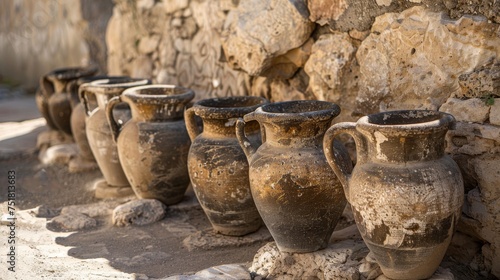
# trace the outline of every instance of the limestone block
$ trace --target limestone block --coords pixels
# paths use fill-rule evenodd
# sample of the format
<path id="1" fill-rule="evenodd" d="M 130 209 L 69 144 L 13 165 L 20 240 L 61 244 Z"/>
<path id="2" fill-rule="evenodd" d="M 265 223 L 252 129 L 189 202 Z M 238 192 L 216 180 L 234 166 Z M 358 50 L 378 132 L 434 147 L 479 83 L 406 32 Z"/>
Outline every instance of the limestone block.
<path id="1" fill-rule="evenodd" d="M 41 152 L 39 155 L 40 161 L 44 164 L 65 164 L 67 163 L 78 154 L 78 149 L 75 143 L 70 144 L 63 144 L 57 145 L 50 147 L 46 150 Z"/>
<path id="2" fill-rule="evenodd" d="M 258 251 L 249 270 L 253 275 L 265 278 L 282 279 L 359 279 L 358 261 L 351 259 L 352 255 L 357 254 L 361 251 L 367 253 L 366 247 L 362 241 L 346 240 L 329 245 L 326 249 L 310 253 L 301 254 L 295 253 L 281 253 L 274 242 L 267 244 Z"/>
<path id="3" fill-rule="evenodd" d="M 172 14 L 180 10 L 187 8 L 189 4 L 189 0 L 165 0 L 163 1 L 165 12 L 168 14 Z"/>
<path id="4" fill-rule="evenodd" d="M 149 56 L 143 55 L 136 58 L 131 65 L 131 67 L 130 72 L 132 77 L 137 78 L 142 78 L 151 79 L 153 70 L 153 62 L 152 60 Z"/>
<path id="5" fill-rule="evenodd" d="M 455 98 L 449 98 L 440 108 L 439 110 L 453 115 L 457 121 L 468 122 L 483 123 L 487 120 L 489 116 L 490 108 L 484 101 L 478 98 L 474 98 L 463 100 Z"/>
<path id="6" fill-rule="evenodd" d="M 332 20 L 338 20 L 340 17 L 349 6 L 348 2 L 345 0 L 337 0 L 333 1 L 329 0 L 311 0 L 307 2 L 310 13 L 310 20 L 315 22 L 321 25 L 325 25 Z"/>
<path id="7" fill-rule="evenodd" d="M 479 98 L 489 96 L 500 96 L 500 61 L 498 58 L 495 60 L 493 60 L 485 65 L 483 65 L 469 73 L 466 73 L 459 76 L 459 84 L 461 88 L 461 92 L 456 95 L 459 97 L 477 97 Z"/>
<path id="8" fill-rule="evenodd" d="M 500 127 L 485 124 L 485 125 L 474 123 L 457 122 L 454 130 L 450 130 L 446 136 L 447 142 L 447 152 L 454 154 L 479 155 L 486 153 L 495 153 L 500 152 Z"/>
<path id="9" fill-rule="evenodd" d="M 97 221 L 94 219 L 83 214 L 75 214 L 71 215 L 63 214 L 56 217 L 52 219 L 50 223 L 66 230 L 74 231 L 92 228 L 97 226 Z"/>
<path id="10" fill-rule="evenodd" d="M 312 92 L 315 98 L 319 100 L 323 100 L 338 101 L 342 94 L 341 85 L 344 81 L 345 72 L 349 70 L 349 65 L 354 57 L 356 49 L 352 44 L 348 35 L 343 32 L 338 34 L 326 34 L 321 36 L 314 44 L 312 48 L 312 53 L 304 68 L 309 77 L 309 88 Z"/>
<path id="11" fill-rule="evenodd" d="M 154 199 L 141 199 L 137 200 L 134 200 L 119 206 L 114 209 L 112 219 L 113 224 L 117 226 L 140 225 L 145 225 L 153 223 L 160 220 L 164 218 L 165 214 L 166 206 L 159 201 Z"/>
<path id="12" fill-rule="evenodd" d="M 284 54 L 293 49 L 300 47 L 309 39 L 310 35 L 314 28 L 314 24 L 308 20 L 309 14 L 305 2 L 301 1 L 283 1 L 273 0 L 269 1 L 259 0 L 241 1 L 237 9 L 230 12 L 227 18 L 224 28 L 224 35 L 222 43 L 226 57 L 230 66 L 235 69 L 241 69 L 253 76 L 261 75 L 266 70 L 272 66 L 272 60 L 278 56 Z"/>
<path id="13" fill-rule="evenodd" d="M 446 14 L 433 12 L 422 6 L 416 6 L 398 14 L 390 13 L 377 17 L 372 27 L 372 33 L 362 42 L 356 55 L 357 60 L 360 66 L 360 85 L 357 100 L 360 105 L 360 111 L 364 113 L 397 109 L 438 109 L 451 96 L 457 95 L 461 91 L 457 78 L 462 74 L 467 73 L 487 63 L 496 57 L 500 56 L 500 37 L 497 37 L 499 26 L 477 17 L 463 17 L 457 20 L 448 19 Z"/>
<path id="14" fill-rule="evenodd" d="M 499 125 L 500 127 L 500 98 L 495 98 L 494 100 L 494 104 L 490 106 L 490 123 L 494 125 Z"/>
<path id="15" fill-rule="evenodd" d="M 158 35 L 154 35 L 152 36 L 144 37 L 140 40 L 138 48 L 140 53 L 145 54 L 149 54 L 153 52 L 157 49 L 160 40 L 160 36 Z"/>
<path id="16" fill-rule="evenodd" d="M 500 199 L 500 157 L 480 157 L 472 160 L 472 162 L 478 177 L 479 187 L 481 192 L 481 196 L 485 203 L 488 204 L 499 199 Z M 495 208 L 496 212 L 500 213 L 500 205 L 488 205 Z"/>

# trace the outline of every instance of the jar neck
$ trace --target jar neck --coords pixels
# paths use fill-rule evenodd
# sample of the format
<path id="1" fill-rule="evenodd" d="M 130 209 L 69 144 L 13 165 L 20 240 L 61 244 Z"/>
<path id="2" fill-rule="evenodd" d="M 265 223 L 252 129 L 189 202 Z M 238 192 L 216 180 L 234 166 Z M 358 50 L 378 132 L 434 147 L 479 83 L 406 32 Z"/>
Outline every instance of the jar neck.
<path id="1" fill-rule="evenodd" d="M 283 123 L 279 123 L 267 122 L 263 123 L 265 130 L 265 139 L 268 144 L 278 147 L 287 147 L 291 146 L 300 147 L 321 147 L 322 145 L 323 137 L 331 122 L 331 118 L 330 120 L 293 122 Z"/>
<path id="2" fill-rule="evenodd" d="M 447 131 L 439 131 L 427 133 L 408 135 L 403 134 L 397 135 L 385 135 L 380 132 L 376 131 L 369 135 L 370 139 L 368 142 L 368 158 L 374 161 L 388 163 L 402 163 L 420 161 L 429 161 L 438 159 L 444 156 L 445 146 L 444 138 Z"/>
<path id="3" fill-rule="evenodd" d="M 235 125 L 237 118 L 221 119 L 217 119 L 203 118 L 203 132 L 210 135 L 214 137 L 236 137 Z M 254 122 L 249 122 L 245 127 L 245 132 L 248 134 L 252 133 L 256 133 L 259 131 L 259 127 L 258 123 Z"/>

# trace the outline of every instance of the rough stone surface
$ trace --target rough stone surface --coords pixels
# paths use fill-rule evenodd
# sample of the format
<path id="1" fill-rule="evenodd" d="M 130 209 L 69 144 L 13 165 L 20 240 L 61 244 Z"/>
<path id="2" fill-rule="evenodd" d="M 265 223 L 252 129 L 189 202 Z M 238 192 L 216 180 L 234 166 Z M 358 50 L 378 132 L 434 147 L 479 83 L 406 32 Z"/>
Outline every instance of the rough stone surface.
<path id="1" fill-rule="evenodd" d="M 462 90 L 461 92 L 456 95 L 459 97 L 473 97 L 484 98 L 490 96 L 500 96 L 500 61 L 496 60 L 492 60 L 492 61 L 473 70 L 472 72 L 463 74 L 459 76 L 459 84 Z"/>
<path id="2" fill-rule="evenodd" d="M 455 98 L 449 98 L 440 108 L 439 110 L 453 115 L 457 121 L 467 122 L 484 123 L 488 119 L 490 111 L 490 106 L 487 105 L 484 100 L 478 98 L 474 98 L 462 100 Z"/>
<path id="3" fill-rule="evenodd" d="M 141 199 L 137 200 L 134 200 L 119 206 L 114 209 L 112 218 L 113 224 L 117 226 L 140 225 L 145 225 L 153 223 L 160 220 L 164 218 L 165 214 L 166 206 L 159 201 L 154 199 Z"/>
<path id="4" fill-rule="evenodd" d="M 490 107 L 490 113 L 489 120 L 491 124 L 500 126 L 500 98 L 495 98 L 492 105 Z"/>
<path id="5" fill-rule="evenodd" d="M 51 223 L 66 230 L 74 231 L 93 228 L 97 226 L 97 220 L 92 218 L 86 215 L 77 213 L 71 215 L 63 214 L 56 217 L 51 220 Z"/>
<path id="6" fill-rule="evenodd" d="M 249 279 L 250 275 L 248 271 L 244 265 L 240 264 L 227 264 L 213 267 L 198 272 L 193 275 L 179 275 L 163 278 L 160 280 L 193 280 L 216 279 L 223 279 L 232 280 Z"/>
<path id="7" fill-rule="evenodd" d="M 189 0 L 164 0 L 163 3 L 166 14 L 167 13 L 171 14 L 183 9 L 184 9 L 188 6 L 189 2 Z"/>
<path id="8" fill-rule="evenodd" d="M 309 77 L 309 86 L 315 98 L 319 100 L 326 100 L 334 102 L 338 102 L 344 92 L 343 89 L 345 73 L 350 70 L 350 64 L 355 54 L 356 49 L 351 42 L 347 34 L 342 33 L 338 34 L 326 34 L 321 36 L 314 44 L 312 48 L 312 54 L 303 68 Z"/>
<path id="9" fill-rule="evenodd" d="M 478 18 L 468 17 L 463 17 L 457 20 L 448 19 L 444 13 L 431 12 L 422 7 L 414 7 L 399 14 L 389 13 L 378 17 L 372 27 L 372 33 L 362 42 L 356 55 L 360 68 L 360 89 L 357 99 L 364 113 L 394 109 L 436 109 L 451 96 L 456 95 L 461 91 L 457 79 L 461 74 L 470 72 L 500 55 L 500 48 L 494 46 L 500 45 L 500 39 L 498 35 L 499 26 Z"/>
<path id="10" fill-rule="evenodd" d="M 145 54 L 149 54 L 153 52 L 157 49 L 159 42 L 160 38 L 158 35 L 154 35 L 156 36 L 145 37 L 141 39 L 138 48 L 140 53 Z"/>
<path id="11" fill-rule="evenodd" d="M 358 256 L 361 260 L 368 252 L 363 242 L 350 240 L 346 240 L 328 246 L 327 248 L 313 253 L 299 254 L 281 253 L 274 242 L 269 243 L 260 249 L 255 256 L 253 263 L 249 270 L 253 274 L 266 278 L 295 279 L 316 278 L 323 279 L 359 279 L 359 273 L 357 269 L 358 260 L 352 260 L 351 255 L 362 252 L 365 254 Z"/>
<path id="12" fill-rule="evenodd" d="M 492 154 L 500 152 L 500 127 L 489 125 L 484 125 L 472 123 L 457 122 L 455 129 L 448 132 L 447 136 L 447 151 L 453 154 L 464 154 L 473 156 L 477 156 L 486 153 L 490 153 Z"/>
<path id="13" fill-rule="evenodd" d="M 332 20 L 338 20 L 339 18 L 344 12 L 348 7 L 348 2 L 345 0 L 338 0 L 334 1 L 328 0 L 311 0 L 307 2 L 310 13 L 310 20 L 316 22 L 321 25 L 325 25 Z"/>
<path id="14" fill-rule="evenodd" d="M 240 2 L 238 9 L 230 13 L 226 22 L 226 33 L 223 42 L 224 51 L 229 64 L 235 69 L 241 69 L 253 76 L 260 75 L 271 67 L 271 61 L 280 55 L 282 55 L 295 48 L 299 47 L 307 41 L 314 28 L 314 24 L 308 20 L 309 14 L 305 2 L 301 1 L 278 1 L 274 0 L 268 1 L 257 0 L 253 1 L 244 1 Z"/>
<path id="15" fill-rule="evenodd" d="M 271 241 L 272 237 L 269 232 L 266 228 L 262 228 L 254 233 L 239 237 L 226 236 L 216 233 L 211 229 L 206 230 L 202 231 L 198 231 L 190 235 L 183 240 L 183 244 L 189 251 L 196 250 L 211 250 L 219 248 L 225 248 L 233 246 L 241 246 L 254 244 L 261 241 Z"/>
<path id="16" fill-rule="evenodd" d="M 249 270 L 253 277 L 262 277 L 259 279 L 349 279 L 353 280 L 360 279 L 368 279 L 389 280 L 382 273 L 378 265 L 366 246 L 361 240 L 346 240 L 331 244 L 325 249 L 311 253 L 297 254 L 299 253 L 281 253 L 278 249 L 274 242 L 269 243 L 260 249 L 255 256 L 252 265 Z M 451 280 L 456 279 L 450 270 L 440 267 L 430 279 L 435 280 Z"/>

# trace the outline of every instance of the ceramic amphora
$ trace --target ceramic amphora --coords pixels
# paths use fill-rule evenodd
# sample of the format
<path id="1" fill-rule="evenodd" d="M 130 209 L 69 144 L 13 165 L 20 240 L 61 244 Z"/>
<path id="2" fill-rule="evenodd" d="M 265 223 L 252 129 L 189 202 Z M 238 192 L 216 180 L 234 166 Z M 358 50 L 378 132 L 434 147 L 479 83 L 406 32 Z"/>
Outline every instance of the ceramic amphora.
<path id="1" fill-rule="evenodd" d="M 325 248 L 338 221 L 346 205 L 346 200 L 341 184 L 329 166 L 323 153 L 322 142 L 324 134 L 334 119 L 340 112 L 340 108 L 335 104 L 322 101 L 290 101 L 263 105 L 237 122 L 236 131 L 239 142 L 248 159 L 249 165 L 249 176 L 252 195 L 259 212 L 281 252 L 310 252 Z M 245 124 L 256 120 L 262 128 L 263 144 L 259 147 L 244 135 Z M 349 171 L 352 167 L 351 161 L 345 148 L 338 142 L 335 146 L 341 160 L 343 168 Z"/>
<path id="2" fill-rule="evenodd" d="M 71 129 L 73 137 L 78 148 L 78 153 L 77 157 L 71 160 L 68 167 L 70 172 L 78 172 L 85 171 L 97 168 L 97 164 L 89 144 L 86 132 L 86 117 L 85 108 L 82 102 L 78 98 L 78 102 L 72 102 L 71 125 Z M 89 77 L 84 77 L 77 80 L 71 88 L 71 95 L 74 95 L 78 96 L 78 90 L 81 85 L 97 80 L 116 78 L 128 78 L 124 76 L 91 76 Z M 90 98 L 86 100 L 90 111 L 98 106 L 95 99 Z"/>
<path id="3" fill-rule="evenodd" d="M 181 201 L 190 182 L 187 165 L 187 158 L 191 142 L 188 135 L 183 115 L 185 107 L 194 97 L 194 92 L 186 88 L 170 85 L 148 85 L 128 89 L 121 95 L 110 100 L 107 106 L 106 115 L 112 132 L 117 145 L 119 158 L 126 176 L 133 190 L 139 198 L 152 199 L 157 199 L 168 205 L 176 204 Z M 113 116 L 113 108 L 122 101 L 129 104 L 133 118 L 124 124 L 119 124 Z"/>
<path id="4" fill-rule="evenodd" d="M 325 133 L 324 144 L 324 151 L 329 163 L 343 184 L 346 196 L 351 205 L 357 225 L 366 244 L 375 257 L 385 276 L 394 279 L 424 279 L 429 277 L 437 270 L 449 244 L 460 216 L 464 197 L 463 180 L 458 166 L 445 152 L 445 134 L 456 123 L 452 115 L 436 111 L 411 110 L 385 112 L 362 117 L 355 123 L 340 123 L 333 126 Z M 331 148 L 334 137 L 345 132 L 352 136 L 356 142 L 357 162 L 352 173 L 343 167 L 342 161 Z"/>
<path id="5" fill-rule="evenodd" d="M 268 103 L 265 98 L 250 96 L 235 96 L 229 97 L 206 99 L 197 102 L 185 112 L 186 123 L 192 143 L 189 153 L 188 162 L 189 173 L 194 191 L 203 209 L 210 221 L 215 231 L 224 235 L 241 236 L 258 230 L 262 223 L 251 194 L 248 173 L 249 166 L 245 155 L 236 138 L 235 125 L 237 119 L 253 111 L 262 105 Z M 254 141 L 261 143 L 258 123 L 250 123 L 246 128 L 246 135 Z M 195 115 L 201 117 L 203 124 L 203 132 L 199 130 L 196 122 Z"/>
<path id="6" fill-rule="evenodd" d="M 121 94 L 126 89 L 130 87 L 150 84 L 149 80 L 144 79 L 122 78 L 109 78 L 111 79 L 98 80 L 84 84 L 79 87 L 79 95 L 85 107 L 86 116 L 86 132 L 89 144 L 93 154 L 108 186 L 113 187 L 119 187 L 130 186 L 121 166 L 118 156 L 117 147 L 113 139 L 113 135 L 107 121 L 105 112 L 106 106 L 110 99 Z M 123 123 L 130 119 L 130 115 L 129 108 L 117 108 L 115 115 L 118 120 Z M 89 100 L 96 100 L 97 108 L 89 107 L 93 103 Z"/>
<path id="7" fill-rule="evenodd" d="M 37 95 L 37 104 L 43 116 L 47 121 L 49 127 L 62 131 L 68 135 L 72 135 L 70 116 L 71 118 L 72 109 L 78 101 L 77 92 L 71 92 L 71 89 L 76 80 L 82 77 L 88 77 L 92 76 L 97 72 L 97 68 L 93 67 L 75 67 L 71 68 L 65 68 L 57 69 L 45 75 L 40 82 L 41 91 Z"/>

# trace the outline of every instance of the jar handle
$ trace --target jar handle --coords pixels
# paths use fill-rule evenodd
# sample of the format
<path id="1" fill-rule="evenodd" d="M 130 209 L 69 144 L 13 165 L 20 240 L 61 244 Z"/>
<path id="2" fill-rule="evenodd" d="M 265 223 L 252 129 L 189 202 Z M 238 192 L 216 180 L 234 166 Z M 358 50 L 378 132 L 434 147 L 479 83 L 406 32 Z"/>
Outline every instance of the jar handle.
<path id="1" fill-rule="evenodd" d="M 84 107 L 84 111 L 87 117 L 90 116 L 91 113 L 89 109 L 88 102 L 86 97 L 86 93 L 89 92 L 85 89 L 87 88 L 86 84 L 82 84 L 79 88 L 78 90 L 78 94 L 80 101 L 83 105 Z"/>
<path id="2" fill-rule="evenodd" d="M 195 114 L 193 107 L 186 109 L 184 113 L 184 117 L 188 134 L 192 142 L 200 133 L 201 133 L 196 123 Z"/>
<path id="3" fill-rule="evenodd" d="M 250 112 L 252 113 L 247 114 L 242 118 L 238 118 L 236 124 L 236 134 L 238 141 L 246 156 L 249 162 L 251 158 L 254 155 L 258 148 L 257 144 L 253 143 L 249 140 L 245 134 L 245 129 L 246 123 L 252 121 L 256 121 L 254 112 Z M 262 137 L 262 141 L 264 144 L 265 139 L 265 135 L 261 135 Z M 262 132 L 263 128 L 262 130 L 261 128 L 261 134 Z"/>
<path id="4" fill-rule="evenodd" d="M 106 117 L 110 128 L 112 133 L 114 142 L 116 143 L 119 134 L 121 129 L 121 125 L 118 124 L 114 118 L 113 114 L 113 110 L 116 105 L 122 101 L 120 96 L 115 96 L 108 101 L 105 112 L 106 112 Z"/>
<path id="5" fill-rule="evenodd" d="M 352 122 L 343 122 L 331 126 L 326 132 L 323 139 L 323 148 L 326 159 L 343 186 L 346 197 L 348 201 L 350 200 L 349 191 L 349 182 L 353 171 L 343 163 L 344 160 L 334 147 L 334 141 L 335 137 L 343 133 L 348 134 L 353 137 L 356 144 L 356 148 L 358 156 L 358 164 L 364 160 L 366 156 L 366 147 L 364 138 L 356 129 L 356 123 Z"/>

